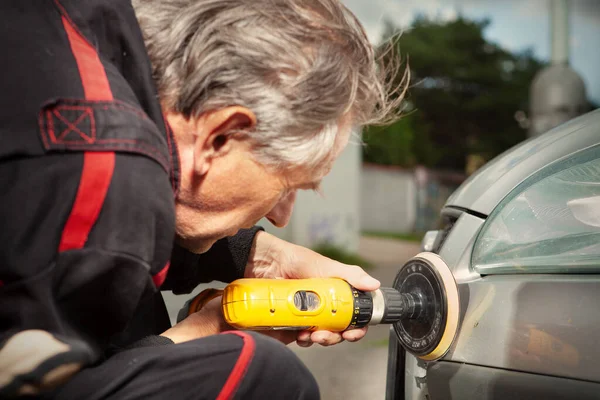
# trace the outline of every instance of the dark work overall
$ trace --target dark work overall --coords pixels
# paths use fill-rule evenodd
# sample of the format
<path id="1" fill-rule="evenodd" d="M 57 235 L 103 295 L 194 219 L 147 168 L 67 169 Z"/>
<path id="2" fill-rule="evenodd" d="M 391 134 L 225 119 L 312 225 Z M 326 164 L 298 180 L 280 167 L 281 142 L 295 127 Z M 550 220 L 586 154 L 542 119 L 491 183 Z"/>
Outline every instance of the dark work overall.
<path id="1" fill-rule="evenodd" d="M 140 29 L 129 1 L 119 0 L 11 0 L 0 3 L 0 73 L 0 285 L 0 398 L 24 394 L 36 397 L 64 399 L 262 399 L 266 398 L 313 399 L 320 397 L 314 378 L 288 348 L 264 335 L 238 332 L 221 334 L 176 345 L 158 334 L 171 327 L 160 290 L 171 290 L 177 294 L 190 293 L 199 283 L 217 280 L 228 282 L 242 276 L 254 236 L 259 228 L 241 231 L 236 237 L 219 240 L 208 253 L 196 256 L 174 244 L 174 201 L 179 183 L 179 163 L 175 141 L 162 115 Z M 16 350 L 24 355 L 15 362 L 7 356 Z M 63 372 L 72 366 L 81 370 L 73 375 Z M 48 355 L 42 349 L 63 349 Z"/>

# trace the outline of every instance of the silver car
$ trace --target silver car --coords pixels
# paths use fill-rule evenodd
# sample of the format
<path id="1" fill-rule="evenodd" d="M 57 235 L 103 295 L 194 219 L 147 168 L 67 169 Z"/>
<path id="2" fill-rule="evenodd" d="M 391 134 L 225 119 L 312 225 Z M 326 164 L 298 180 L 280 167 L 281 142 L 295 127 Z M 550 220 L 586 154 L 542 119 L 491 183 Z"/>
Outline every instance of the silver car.
<path id="1" fill-rule="evenodd" d="M 600 109 L 573 120 L 536 138 L 526 141 L 496 158 L 467 180 L 449 199 L 441 212 L 445 228 L 427 233 L 422 244 L 423 250 L 435 253 L 449 266 L 458 287 L 460 308 L 459 328 L 447 353 L 438 361 L 426 362 L 405 351 L 399 344 L 395 331 L 391 329 L 390 338 L 386 398 L 414 400 L 462 399 L 600 399 Z"/>

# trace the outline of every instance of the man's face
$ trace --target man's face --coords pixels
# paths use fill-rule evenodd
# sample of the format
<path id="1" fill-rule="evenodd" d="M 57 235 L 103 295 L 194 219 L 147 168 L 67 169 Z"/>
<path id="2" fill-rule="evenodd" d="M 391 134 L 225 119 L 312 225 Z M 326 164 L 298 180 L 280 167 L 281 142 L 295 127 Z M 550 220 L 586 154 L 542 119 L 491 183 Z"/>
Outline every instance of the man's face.
<path id="1" fill-rule="evenodd" d="M 300 168 L 284 171 L 278 171 L 263 165 L 254 159 L 250 145 L 246 143 L 236 143 L 225 156 L 214 159 L 208 172 L 202 178 L 200 183 L 195 178 L 190 164 L 180 146 L 182 173 L 180 193 L 176 202 L 177 234 L 179 243 L 193 252 L 200 253 L 207 251 L 217 240 L 234 235 L 241 229 L 253 227 L 264 216 L 276 227 L 285 227 L 289 222 L 296 196 L 297 190 L 306 190 L 317 189 L 323 177 L 329 173 L 333 164 L 348 143 L 351 129 L 350 119 L 346 118 L 340 124 L 333 151 L 330 158 L 322 165 L 312 171 Z"/>

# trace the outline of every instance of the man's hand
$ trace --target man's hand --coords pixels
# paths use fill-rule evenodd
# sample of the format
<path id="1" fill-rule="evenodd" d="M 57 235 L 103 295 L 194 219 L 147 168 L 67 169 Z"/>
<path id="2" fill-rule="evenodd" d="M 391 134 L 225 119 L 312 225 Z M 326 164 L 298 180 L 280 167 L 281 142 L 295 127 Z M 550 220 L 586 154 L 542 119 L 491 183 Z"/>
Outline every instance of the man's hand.
<path id="1" fill-rule="evenodd" d="M 359 290 L 370 291 L 378 289 L 380 285 L 379 281 L 371 277 L 359 266 L 346 265 L 323 256 L 309 249 L 289 243 L 265 232 L 261 231 L 256 234 L 245 273 L 245 278 L 284 278 L 291 279 L 314 278 L 328 278 L 333 277 L 342 278 Z M 364 337 L 367 331 L 367 327 L 345 331 L 341 333 L 325 331 L 302 331 L 298 333 L 292 332 L 286 332 L 284 336 L 287 342 L 291 335 L 296 336 L 296 340 L 299 346 L 307 347 L 314 343 L 318 343 L 325 346 L 339 343 L 343 340 L 356 341 Z"/>
<path id="2" fill-rule="evenodd" d="M 220 333 L 225 331 L 234 329 L 225 322 L 223 315 L 221 303 L 221 297 L 219 296 L 209 301 L 198 311 L 192 314 L 160 335 L 170 339 L 175 343 L 180 343 L 212 335 Z"/>

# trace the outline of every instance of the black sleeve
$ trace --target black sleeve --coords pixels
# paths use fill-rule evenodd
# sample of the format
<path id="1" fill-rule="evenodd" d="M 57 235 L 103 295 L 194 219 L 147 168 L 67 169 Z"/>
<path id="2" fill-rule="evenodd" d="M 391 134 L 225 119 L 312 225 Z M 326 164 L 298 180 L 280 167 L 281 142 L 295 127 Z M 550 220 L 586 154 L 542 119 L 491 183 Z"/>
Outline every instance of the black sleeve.
<path id="1" fill-rule="evenodd" d="M 262 227 L 257 226 L 251 229 L 239 231 L 237 235 L 217 241 L 208 252 L 201 254 L 195 254 L 184 248 L 175 244 L 172 252 L 171 263 L 167 277 L 160 290 L 171 290 L 176 294 L 187 294 L 193 291 L 198 284 L 210 282 L 214 280 L 225 282 L 230 282 L 243 276 L 255 235 Z M 169 338 L 152 334 L 136 341 L 125 348 L 115 349 L 115 352 L 141 347 L 153 347 L 174 344 Z"/>
<path id="2" fill-rule="evenodd" d="M 196 254 L 176 244 L 172 250 L 171 264 L 167 277 L 161 289 L 166 290 L 171 290 L 176 294 L 186 294 L 191 292 L 198 284 L 210 282 L 214 280 L 228 283 L 243 277 L 244 272 L 256 233 L 264 228 L 257 226 L 250 229 L 240 230 L 237 235 L 217 241 L 208 252 L 201 254 Z"/>
<path id="3" fill-rule="evenodd" d="M 125 349 L 120 350 L 123 351 L 141 347 L 154 347 L 166 345 L 175 343 L 172 340 L 164 336 L 156 335 L 151 335 L 143 338 L 133 343 Z"/>
<path id="4" fill-rule="evenodd" d="M 14 0 L 0 3 L 0 46 L 7 55 L 1 62 L 5 77 L 0 98 L 0 122 L 2 141 L 0 148 L 0 314 L 0 360 L 19 360 L 0 367 L 0 399 L 21 393 L 40 394 L 61 385 L 82 369 L 101 361 L 104 351 L 114 336 L 126 329 L 143 299 L 155 294 L 166 273 L 175 229 L 170 139 L 145 113 L 117 66 L 99 52 L 94 35 L 84 23 L 75 23 L 81 14 L 73 5 L 92 11 L 95 5 L 110 6 L 120 1 L 70 1 L 65 5 L 57 1 L 26 2 Z M 115 46 L 129 39 L 123 35 Z M 105 28 L 115 29 L 109 20 Z"/>

